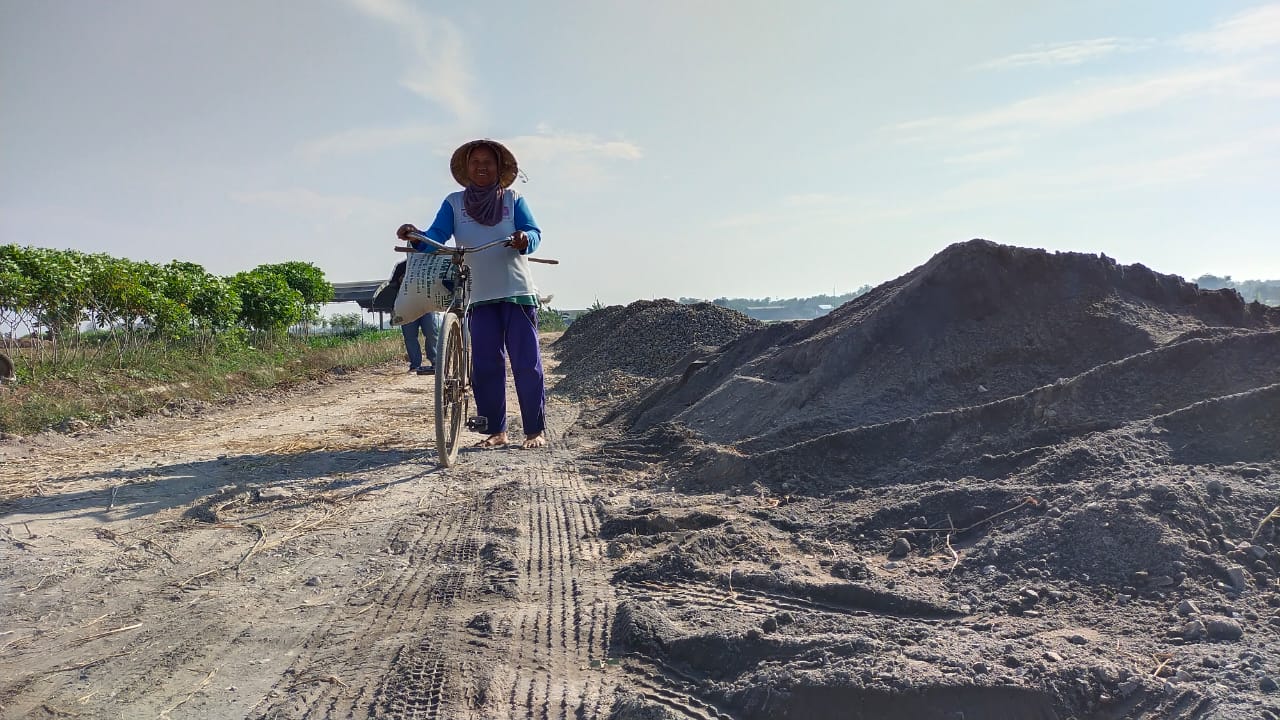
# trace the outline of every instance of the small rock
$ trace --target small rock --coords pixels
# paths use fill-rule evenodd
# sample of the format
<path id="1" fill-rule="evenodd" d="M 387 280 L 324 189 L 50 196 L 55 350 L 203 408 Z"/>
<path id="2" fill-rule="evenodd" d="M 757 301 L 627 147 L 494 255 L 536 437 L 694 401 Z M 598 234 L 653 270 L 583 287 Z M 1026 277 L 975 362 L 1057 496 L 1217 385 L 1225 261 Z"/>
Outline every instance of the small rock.
<path id="1" fill-rule="evenodd" d="M 1264 547 L 1256 545 L 1251 545 L 1247 552 L 1256 560 L 1265 560 L 1269 554 L 1268 550 Z"/>
<path id="2" fill-rule="evenodd" d="M 1063 661 L 1063 657 L 1059 653 L 1052 651 L 1046 651 L 1043 655 L 1044 659 L 1051 662 L 1057 663 Z"/>
<path id="3" fill-rule="evenodd" d="M 1067 637 L 1068 642 L 1078 645 L 1085 645 L 1089 643 L 1088 639 L 1081 635 L 1077 634 Z"/>
<path id="4" fill-rule="evenodd" d="M 483 612 L 475 616 L 467 623 L 467 627 L 483 635 L 489 635 L 492 631 L 492 615 L 488 612 Z"/>
<path id="5" fill-rule="evenodd" d="M 985 674 L 990 672 L 991 668 L 986 662 L 976 662 L 970 667 L 975 674 Z"/>
<path id="6" fill-rule="evenodd" d="M 1280 688 L 1277 684 L 1276 680 L 1268 676 L 1263 676 L 1259 681 L 1259 688 L 1261 692 L 1268 693 L 1276 692 Z"/>
<path id="7" fill-rule="evenodd" d="M 1117 688 L 1117 690 L 1121 696 L 1128 696 L 1132 694 L 1136 691 L 1142 688 L 1142 682 L 1136 678 L 1132 678 L 1121 683 Z"/>
<path id="8" fill-rule="evenodd" d="M 1181 636 L 1185 639 L 1191 641 L 1197 640 L 1203 638 L 1207 632 L 1205 624 L 1198 620 L 1194 620 L 1185 624 L 1181 630 Z"/>
<path id="9" fill-rule="evenodd" d="M 794 623 L 794 617 L 788 612 L 783 611 L 777 614 L 775 617 L 777 624 L 780 627 Z"/>
<path id="10" fill-rule="evenodd" d="M 1031 606 L 1039 602 L 1041 596 L 1034 590 L 1028 587 L 1024 587 L 1019 590 L 1020 599 L 1021 598 L 1024 605 Z"/>
<path id="11" fill-rule="evenodd" d="M 1054 518 L 1059 518 L 1063 515 L 1062 510 L 1055 506 L 1048 508 L 1047 513 L 1049 517 Z"/>
<path id="12" fill-rule="evenodd" d="M 320 579 L 316 576 L 312 576 L 305 581 L 305 585 L 311 587 L 318 587 L 321 583 Z"/>
<path id="13" fill-rule="evenodd" d="M 1022 661 L 1014 655 L 1006 655 L 1002 661 L 1005 666 L 1011 668 L 1017 668 L 1022 665 Z"/>
<path id="14" fill-rule="evenodd" d="M 775 617 L 766 617 L 761 624 L 761 629 L 766 633 L 774 633 L 778 628 L 778 623 Z"/>
<path id="15" fill-rule="evenodd" d="M 898 558 L 903 557 L 910 553 L 912 548 L 910 542 L 905 538 L 899 537 L 894 543 L 890 552 L 889 557 L 894 558 Z"/>
<path id="16" fill-rule="evenodd" d="M 1248 588 L 1248 582 L 1244 567 L 1235 565 L 1228 568 L 1228 577 L 1231 587 L 1238 591 L 1242 591 Z"/>
<path id="17" fill-rule="evenodd" d="M 1204 626 L 1207 633 L 1210 638 L 1216 640 L 1234 641 L 1240 639 L 1243 635 L 1243 628 L 1235 621 L 1224 617 L 1216 616 L 1204 618 Z"/>
<path id="18" fill-rule="evenodd" d="M 1195 602 L 1184 598 L 1179 604 L 1177 608 L 1179 614 L 1186 616 L 1198 615 L 1201 614 L 1200 608 L 1198 606 Z"/>
<path id="19" fill-rule="evenodd" d="M 1132 579 L 1135 584 L 1145 584 L 1149 578 L 1149 572 L 1145 571 L 1137 571 L 1132 574 Z"/>
<path id="20" fill-rule="evenodd" d="M 1194 680 L 1194 676 L 1185 670 L 1180 669 L 1174 674 L 1174 679 L 1180 682 L 1190 682 Z"/>
<path id="21" fill-rule="evenodd" d="M 293 498 L 295 494 L 292 490 L 282 487 L 267 487 L 258 490 L 258 500 L 264 502 Z"/>
<path id="22" fill-rule="evenodd" d="M 1150 578 L 1150 584 L 1154 587 L 1169 587 L 1176 584 L 1174 578 L 1166 575 L 1158 575 Z"/>

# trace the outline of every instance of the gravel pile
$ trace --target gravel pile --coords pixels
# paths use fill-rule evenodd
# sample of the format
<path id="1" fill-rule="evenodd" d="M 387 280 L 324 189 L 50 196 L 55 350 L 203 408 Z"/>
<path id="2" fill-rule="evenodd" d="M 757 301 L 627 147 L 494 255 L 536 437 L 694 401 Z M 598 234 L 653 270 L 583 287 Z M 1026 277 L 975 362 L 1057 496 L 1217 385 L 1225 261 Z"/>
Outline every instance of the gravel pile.
<path id="1" fill-rule="evenodd" d="M 1190 339 L 1224 337 L 1222 328 L 1253 331 L 1280 328 L 1280 309 L 1245 303 L 1235 291 L 1204 291 L 1178 277 L 1157 273 L 1141 265 L 1121 265 L 1104 256 L 1012 247 L 976 240 L 950 246 L 920 267 L 760 347 L 745 341 L 725 350 L 717 360 L 682 385 L 665 388 L 666 397 L 639 400 L 631 423 L 636 431 L 674 420 L 698 428 L 716 443 L 738 443 L 751 438 L 758 447 L 783 447 L 834 432 L 990 403 L 1077 376 L 1099 366 Z"/>
<path id="2" fill-rule="evenodd" d="M 770 326 L 725 346 L 683 382 L 658 383 L 613 411 L 628 431 L 600 451 L 615 472 L 632 474 L 634 491 L 602 504 L 611 556 L 625 563 L 615 577 L 638 587 L 615 617 L 616 654 L 635 653 L 679 670 L 697 696 L 743 720 L 838 717 L 945 720 L 953 718 L 1203 718 L 1280 720 L 1280 339 L 1280 309 L 1244 302 L 1236 292 L 1204 291 L 1180 278 L 1095 255 L 1059 253 L 973 241 L 952 246 L 914 270 L 810 323 Z"/>
<path id="3" fill-rule="evenodd" d="M 609 306 L 579 317 L 554 345 L 563 377 L 554 390 L 575 397 L 617 397 L 631 394 L 658 379 L 678 370 L 677 363 L 692 353 L 710 351 L 762 326 L 760 322 L 733 310 L 707 303 L 687 305 L 666 299 L 637 301 L 625 306 Z"/>

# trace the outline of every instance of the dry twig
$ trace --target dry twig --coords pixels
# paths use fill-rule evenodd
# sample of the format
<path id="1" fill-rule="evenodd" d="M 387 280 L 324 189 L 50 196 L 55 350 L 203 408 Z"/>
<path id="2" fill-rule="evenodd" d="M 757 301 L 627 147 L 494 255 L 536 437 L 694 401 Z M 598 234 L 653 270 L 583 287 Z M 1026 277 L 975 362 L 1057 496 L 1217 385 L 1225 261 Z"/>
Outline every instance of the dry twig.
<path id="1" fill-rule="evenodd" d="M 952 546 L 950 540 L 954 532 L 954 527 L 950 514 L 948 514 L 947 517 L 948 525 L 952 528 L 953 532 L 948 533 L 944 536 L 945 546 L 952 558 L 952 563 L 947 574 L 952 574 L 958 565 L 959 558 L 957 553 Z"/>
<path id="2" fill-rule="evenodd" d="M 220 573 L 227 568 L 221 567 L 197 574 L 185 580 L 175 584 L 175 586 L 181 588 L 186 586 L 198 579 L 211 575 Z"/>
<path id="3" fill-rule="evenodd" d="M 209 684 L 219 668 L 215 668 L 208 673 L 201 683 L 184 698 L 158 715 L 157 720 L 168 718 L 170 713 L 189 701 Z"/>
<path id="4" fill-rule="evenodd" d="M 1266 524 L 1275 520 L 1280 520 L 1280 505 L 1278 505 L 1267 515 L 1263 518 L 1255 530 L 1251 537 L 1251 541 L 1256 539 Z"/>
<path id="5" fill-rule="evenodd" d="M 323 682 L 349 689 L 350 686 L 345 683 L 335 675 L 329 674 L 310 673 L 300 678 L 289 686 L 286 690 L 292 690 L 304 684 L 316 682 Z"/>
<path id="6" fill-rule="evenodd" d="M 1027 496 L 1024 500 L 1016 505 L 982 519 L 966 527 L 957 529 L 953 526 L 942 528 L 906 528 L 893 530 L 897 533 L 932 533 L 962 534 L 996 519 L 1011 513 L 1025 506 L 1036 507 L 1040 506 L 1041 501 L 1031 496 Z"/>
<path id="7" fill-rule="evenodd" d="M 105 662 L 105 661 L 133 653 L 137 649 L 131 649 L 76 665 L 54 668 L 40 673 L 40 675 L 46 675 L 69 671 L 78 671 Z"/>
<path id="8" fill-rule="evenodd" d="M 46 580 L 57 575 L 59 571 L 55 571 L 44 575 L 39 578 L 35 585 L 25 588 L 28 593 L 36 590 L 43 585 Z"/>
<path id="9" fill-rule="evenodd" d="M 92 635 L 73 641 L 76 644 L 82 644 L 93 640 L 131 630 L 141 627 L 144 624 L 140 622 L 135 624 L 114 629 Z"/>
<path id="10" fill-rule="evenodd" d="M 244 563 L 265 544 L 265 531 L 260 525 L 254 524 L 250 524 L 247 526 L 257 531 L 258 537 L 254 544 L 235 566 L 236 575 L 239 576 L 239 572 Z"/>
<path id="11" fill-rule="evenodd" d="M 155 548 L 157 550 L 167 557 L 174 565 L 179 564 L 179 561 L 165 548 L 149 538 L 140 538 L 139 544 Z"/>

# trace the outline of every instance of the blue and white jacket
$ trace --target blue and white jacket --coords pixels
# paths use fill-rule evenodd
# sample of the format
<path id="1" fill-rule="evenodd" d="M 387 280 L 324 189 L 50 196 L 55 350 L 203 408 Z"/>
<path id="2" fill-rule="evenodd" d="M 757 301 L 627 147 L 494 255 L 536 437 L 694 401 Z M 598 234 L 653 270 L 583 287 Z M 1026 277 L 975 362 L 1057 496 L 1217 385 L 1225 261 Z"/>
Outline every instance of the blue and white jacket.
<path id="1" fill-rule="evenodd" d="M 472 302 L 477 302 L 537 298 L 537 292 L 526 255 L 534 253 L 540 243 L 540 231 L 524 199 L 514 189 L 504 189 L 502 219 L 494 226 L 484 226 L 467 215 L 464 208 L 464 191 L 457 191 L 446 198 L 431 225 L 423 234 L 440 244 L 447 244 L 451 236 L 459 247 L 475 247 L 510 235 L 519 230 L 524 231 L 530 243 L 522 254 L 513 248 L 500 246 L 468 256 L 467 263 L 472 269 Z"/>

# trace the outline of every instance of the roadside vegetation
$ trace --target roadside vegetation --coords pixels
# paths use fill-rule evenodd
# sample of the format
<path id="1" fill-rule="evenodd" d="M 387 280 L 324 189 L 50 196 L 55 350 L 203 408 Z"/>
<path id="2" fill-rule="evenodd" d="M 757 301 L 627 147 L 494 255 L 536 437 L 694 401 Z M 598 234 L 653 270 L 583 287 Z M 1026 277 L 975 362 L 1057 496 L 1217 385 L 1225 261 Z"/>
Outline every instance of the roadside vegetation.
<path id="1" fill-rule="evenodd" d="M 1230 276 L 1216 276 L 1207 274 L 1199 277 L 1193 281 L 1201 288 L 1209 290 L 1228 288 L 1236 290 L 1246 302 L 1255 302 L 1275 306 L 1280 306 L 1280 280 L 1254 280 L 1236 281 Z"/>
<path id="2" fill-rule="evenodd" d="M 306 262 L 271 263 L 226 278 L 210 274 L 197 264 L 176 261 L 163 265 L 72 251 L 0 245 L 0 350 L 15 360 L 17 383 L 0 389 L 0 432 L 28 433 L 50 428 L 71 429 L 161 409 L 187 399 L 208 400 L 239 391 L 291 384 L 335 371 L 390 361 L 404 352 L 399 332 L 364 329 L 343 315 L 327 323 L 319 318 L 319 306 L 332 298 L 332 287 L 318 267 Z"/>

